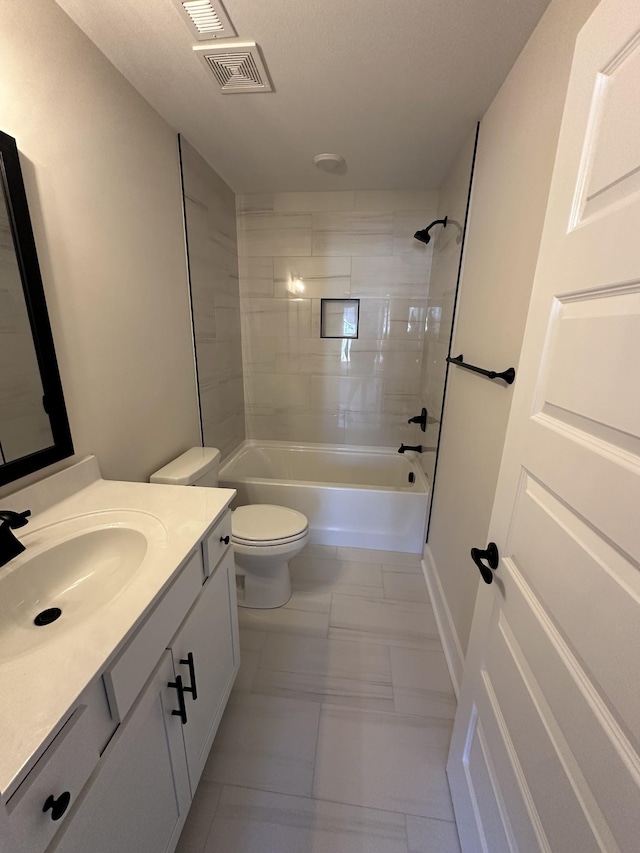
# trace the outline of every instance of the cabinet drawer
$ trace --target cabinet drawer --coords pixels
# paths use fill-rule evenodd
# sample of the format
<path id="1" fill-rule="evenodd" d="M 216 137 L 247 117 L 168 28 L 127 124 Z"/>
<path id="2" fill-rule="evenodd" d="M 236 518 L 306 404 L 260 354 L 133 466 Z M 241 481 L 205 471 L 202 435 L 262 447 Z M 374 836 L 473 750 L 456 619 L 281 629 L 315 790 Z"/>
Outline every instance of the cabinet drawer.
<path id="1" fill-rule="evenodd" d="M 76 799 L 99 760 L 99 750 L 94 735 L 89 707 L 83 705 L 78 707 L 7 804 L 8 821 L 12 837 L 12 849 L 29 853 L 41 853 L 48 845 L 71 811 Z M 50 797 L 56 801 L 54 810 L 42 811 Z M 58 808 L 63 813 L 54 820 Z M 67 800 L 69 805 L 62 809 Z"/>
<path id="2" fill-rule="evenodd" d="M 199 549 L 192 557 L 169 589 L 132 639 L 122 654 L 104 675 L 105 685 L 113 717 L 121 721 L 128 712 L 144 684 L 155 668 L 163 651 L 177 630 L 201 590 L 203 581 L 203 566 L 201 553 Z"/>
<path id="3" fill-rule="evenodd" d="M 211 574 L 229 546 L 231 541 L 232 529 L 232 514 L 230 510 L 227 510 L 218 522 L 204 542 L 204 570 L 207 577 Z"/>

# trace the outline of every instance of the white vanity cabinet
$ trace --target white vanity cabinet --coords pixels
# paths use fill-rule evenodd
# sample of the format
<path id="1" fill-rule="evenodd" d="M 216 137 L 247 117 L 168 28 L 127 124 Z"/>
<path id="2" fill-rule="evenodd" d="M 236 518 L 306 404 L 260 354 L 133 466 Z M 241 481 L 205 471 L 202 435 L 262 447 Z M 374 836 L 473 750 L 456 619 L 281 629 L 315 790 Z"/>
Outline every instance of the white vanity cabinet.
<path id="1" fill-rule="evenodd" d="M 239 665 L 237 614 L 235 591 L 235 569 L 232 549 L 228 548 L 223 558 L 208 578 L 198 599 L 170 645 L 175 675 L 181 678 L 185 691 L 184 698 L 186 722 L 182 727 L 192 794 L 194 794 L 215 735 Z"/>
<path id="2" fill-rule="evenodd" d="M 126 720 L 118 729 L 102 757 L 101 766 L 75 813 L 70 815 L 68 825 L 58 844 L 51 848 L 63 853 L 170 853 L 176 845 L 191 802 L 187 765 L 180 718 L 171 714 L 176 705 L 175 691 L 168 686 L 174 679 L 172 659 L 166 651 L 144 690 L 138 698 Z"/>
<path id="3" fill-rule="evenodd" d="M 213 529 L 191 556 L 104 673 L 97 683 L 105 710 L 108 697 L 111 714 L 78 707 L 15 794 L 14 823 L 20 822 L 21 844 L 5 846 L 0 819 L 0 853 L 148 853 L 171 853 L 175 848 L 240 664 L 234 558 L 229 538 L 230 510 L 225 511 Z M 68 805 L 57 819 L 41 810 L 49 792 L 58 798 L 66 785 L 72 793 Z"/>

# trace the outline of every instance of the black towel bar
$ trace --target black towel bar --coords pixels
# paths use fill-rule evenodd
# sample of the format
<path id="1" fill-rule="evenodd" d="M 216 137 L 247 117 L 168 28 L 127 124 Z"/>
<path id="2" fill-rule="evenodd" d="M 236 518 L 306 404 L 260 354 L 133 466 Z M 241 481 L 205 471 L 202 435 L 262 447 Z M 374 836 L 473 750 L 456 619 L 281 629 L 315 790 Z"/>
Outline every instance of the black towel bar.
<path id="1" fill-rule="evenodd" d="M 454 364 L 463 368 L 480 374 L 486 376 L 491 379 L 500 379 L 511 386 L 515 379 L 515 369 L 511 367 L 502 372 L 490 371 L 464 362 L 464 358 L 461 353 L 458 357 L 447 357 L 446 362 Z"/>

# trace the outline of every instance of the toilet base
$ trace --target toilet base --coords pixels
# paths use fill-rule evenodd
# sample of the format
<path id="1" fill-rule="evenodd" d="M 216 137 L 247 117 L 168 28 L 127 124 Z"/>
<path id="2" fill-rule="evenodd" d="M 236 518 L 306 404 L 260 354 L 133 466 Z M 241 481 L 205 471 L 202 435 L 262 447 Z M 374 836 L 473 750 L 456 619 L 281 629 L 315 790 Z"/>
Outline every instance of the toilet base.
<path id="1" fill-rule="evenodd" d="M 289 569 L 287 561 L 269 565 L 267 573 L 259 574 L 254 570 L 244 571 L 236 557 L 236 574 L 237 578 L 238 606 L 255 609 L 272 609 L 280 607 L 287 603 L 291 597 L 292 591 Z"/>

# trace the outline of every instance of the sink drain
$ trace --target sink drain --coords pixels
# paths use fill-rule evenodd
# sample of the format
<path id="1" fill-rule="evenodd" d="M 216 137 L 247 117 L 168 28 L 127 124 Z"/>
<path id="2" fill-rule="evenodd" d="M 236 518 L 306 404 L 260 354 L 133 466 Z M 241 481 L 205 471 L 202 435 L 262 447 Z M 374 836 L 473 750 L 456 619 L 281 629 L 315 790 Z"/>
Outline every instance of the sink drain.
<path id="1" fill-rule="evenodd" d="M 57 620 L 61 616 L 62 612 L 60 608 L 55 607 L 42 610 L 34 619 L 34 624 L 37 626 L 42 626 L 47 625 Z"/>

